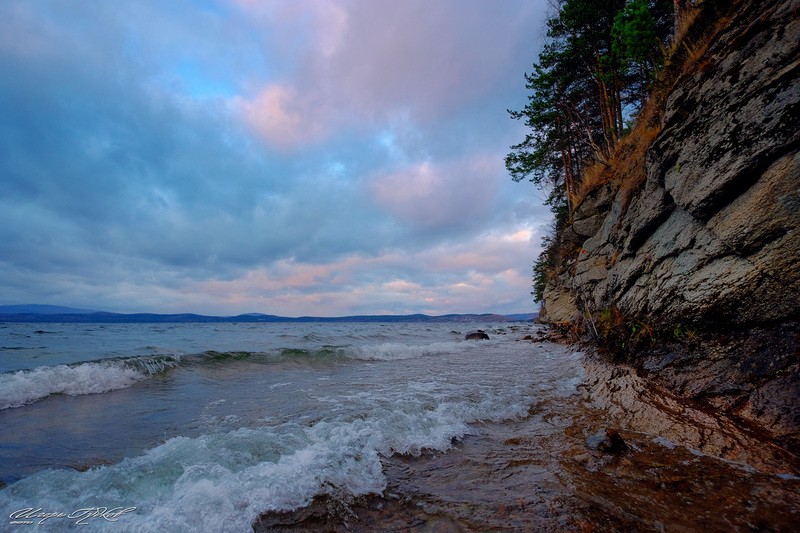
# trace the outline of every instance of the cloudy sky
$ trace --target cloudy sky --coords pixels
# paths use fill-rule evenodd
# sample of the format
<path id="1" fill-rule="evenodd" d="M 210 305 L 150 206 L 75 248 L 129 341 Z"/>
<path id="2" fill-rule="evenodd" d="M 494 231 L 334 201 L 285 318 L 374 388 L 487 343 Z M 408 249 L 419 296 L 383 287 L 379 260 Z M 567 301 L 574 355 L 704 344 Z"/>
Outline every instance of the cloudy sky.
<path id="1" fill-rule="evenodd" d="M 537 56 L 547 0 L 71 0 L 2 0 L 0 12 L 0 304 L 43 303 L 125 312 L 194 312 L 229 315 L 247 312 L 327 316 L 369 313 L 531 312 L 536 307 L 531 298 L 531 266 L 550 216 L 531 184 L 510 181 L 502 158 L 524 135 L 523 125 L 510 119 L 505 111 L 525 106 L 524 75 Z"/>

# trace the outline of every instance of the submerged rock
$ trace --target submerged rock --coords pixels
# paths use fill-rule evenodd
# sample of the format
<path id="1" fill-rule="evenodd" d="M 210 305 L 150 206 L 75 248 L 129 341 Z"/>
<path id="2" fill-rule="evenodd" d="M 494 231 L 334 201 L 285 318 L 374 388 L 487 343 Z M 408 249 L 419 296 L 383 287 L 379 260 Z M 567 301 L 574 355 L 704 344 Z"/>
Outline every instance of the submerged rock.
<path id="1" fill-rule="evenodd" d="M 251 526 L 255 533 L 271 532 L 309 532 L 350 533 L 380 531 L 432 531 L 445 533 L 465 531 L 456 521 L 448 516 L 433 512 L 427 512 L 411 499 L 393 494 L 387 493 L 382 495 L 370 494 L 357 497 L 342 494 L 333 496 L 323 494 L 315 496 L 308 506 L 290 511 L 270 511 L 262 514 L 254 520 Z"/>
<path id="2" fill-rule="evenodd" d="M 595 450 L 610 454 L 618 455 L 623 453 L 629 449 L 625 442 L 619 434 L 617 430 L 611 429 L 602 429 L 587 439 L 586 443 L 589 448 Z"/>
<path id="3" fill-rule="evenodd" d="M 466 333 L 465 340 L 489 340 L 490 338 L 486 332 L 482 330 L 477 330 Z"/>

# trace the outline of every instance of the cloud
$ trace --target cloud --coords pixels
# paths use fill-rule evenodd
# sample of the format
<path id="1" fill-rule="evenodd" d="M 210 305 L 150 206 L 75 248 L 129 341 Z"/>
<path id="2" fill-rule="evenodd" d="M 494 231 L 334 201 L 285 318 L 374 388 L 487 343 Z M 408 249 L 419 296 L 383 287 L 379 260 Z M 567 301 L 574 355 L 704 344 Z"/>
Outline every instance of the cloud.
<path id="1" fill-rule="evenodd" d="M 522 73 L 533 54 L 527 41 L 538 12 L 530 2 L 315 1 L 311 0 L 250 2 L 245 0 L 110 3 L 9 0 L 0 4 L 0 70 L 0 243 L 0 292 L 8 303 L 40 302 L 124 311 L 273 312 L 280 314 L 326 314 L 513 309 L 528 305 L 528 269 L 539 242 L 509 240 L 508 235 L 534 235 L 542 210 L 528 190 L 506 178 L 501 159 L 517 132 L 504 112 L 509 94 L 524 101 Z"/>
<path id="2" fill-rule="evenodd" d="M 520 78 L 521 70 L 509 70 L 509 60 L 522 44 L 523 28 L 533 26 L 541 15 L 541 7 L 530 3 L 473 2 L 410 0 L 399 2 L 365 0 L 345 1 L 320 1 L 306 0 L 287 7 L 280 3 L 237 2 L 245 12 L 284 30 L 266 41 L 268 47 L 292 57 L 295 64 L 280 86 L 270 83 L 240 102 L 242 111 L 251 125 L 269 146 L 289 150 L 319 141 L 323 136 L 367 122 L 385 124 L 398 114 L 405 113 L 416 124 L 431 124 L 477 102 L 511 75 Z M 313 37 L 298 40 L 297 35 L 310 30 Z"/>
<path id="3" fill-rule="evenodd" d="M 292 151 L 317 142 L 330 134 L 331 123 L 320 114 L 320 110 L 311 109 L 310 105 L 299 98 L 296 91 L 292 88 L 279 85 L 268 85 L 251 101 L 236 98 L 235 103 L 241 107 L 245 120 L 269 145 L 284 151 Z"/>
<path id="4" fill-rule="evenodd" d="M 233 279 L 195 282 L 190 285 L 190 293 L 212 295 L 235 308 L 261 309 L 273 313 L 290 312 L 296 315 L 319 314 L 319 308 L 332 315 L 363 313 L 404 313 L 425 312 L 433 314 L 445 314 L 454 310 L 461 312 L 512 312 L 531 308 L 529 267 L 531 254 L 536 250 L 536 231 L 529 225 L 497 231 L 485 232 L 465 241 L 442 244 L 410 253 L 406 250 L 386 249 L 374 255 L 351 254 L 334 261 L 322 263 L 306 263 L 295 261 L 281 261 L 248 271 Z"/>
<path id="5" fill-rule="evenodd" d="M 400 169 L 394 172 L 378 176 L 369 185 L 373 197 L 379 205 L 407 223 L 427 229 L 474 223 L 484 218 L 489 209 L 498 187 L 498 159 L 483 155 L 440 163 L 427 161 Z"/>

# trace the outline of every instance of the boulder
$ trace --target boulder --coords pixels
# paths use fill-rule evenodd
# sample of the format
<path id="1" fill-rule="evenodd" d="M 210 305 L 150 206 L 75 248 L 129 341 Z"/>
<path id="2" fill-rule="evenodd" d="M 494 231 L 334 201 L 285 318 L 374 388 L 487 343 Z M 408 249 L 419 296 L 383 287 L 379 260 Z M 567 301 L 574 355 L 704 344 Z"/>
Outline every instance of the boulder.
<path id="1" fill-rule="evenodd" d="M 489 340 L 490 338 L 486 332 L 482 330 L 477 330 L 469 332 L 465 335 L 465 340 Z"/>

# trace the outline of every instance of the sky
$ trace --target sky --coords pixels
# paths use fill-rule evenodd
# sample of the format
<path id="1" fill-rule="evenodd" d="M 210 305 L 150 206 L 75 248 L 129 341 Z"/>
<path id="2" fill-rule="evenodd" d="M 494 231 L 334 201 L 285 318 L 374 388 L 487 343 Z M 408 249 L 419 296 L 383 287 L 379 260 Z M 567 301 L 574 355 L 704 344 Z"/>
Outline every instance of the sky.
<path id="1" fill-rule="evenodd" d="M 531 183 L 513 183 L 502 161 L 510 146 L 525 137 L 524 125 L 508 117 L 507 109 L 521 109 L 527 100 L 524 77 L 539 53 L 547 0 L 142 0 L 2 0 L 0 12 L 0 304 L 40 303 L 121 312 L 190 312 L 225 315 L 255 312 L 292 316 L 336 316 L 362 314 L 530 313 L 539 307 L 531 298 L 531 266 L 551 216 Z"/>

